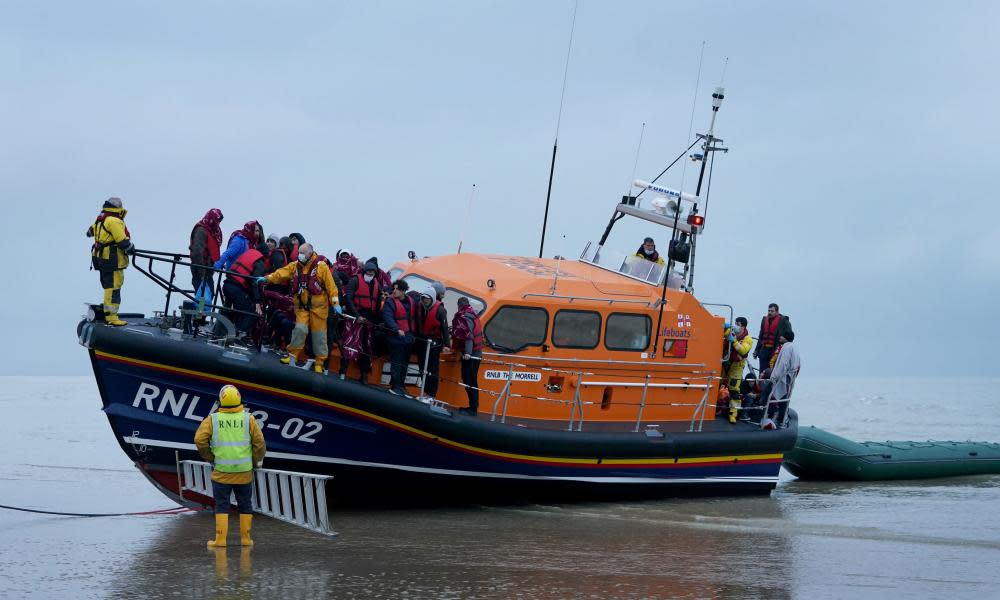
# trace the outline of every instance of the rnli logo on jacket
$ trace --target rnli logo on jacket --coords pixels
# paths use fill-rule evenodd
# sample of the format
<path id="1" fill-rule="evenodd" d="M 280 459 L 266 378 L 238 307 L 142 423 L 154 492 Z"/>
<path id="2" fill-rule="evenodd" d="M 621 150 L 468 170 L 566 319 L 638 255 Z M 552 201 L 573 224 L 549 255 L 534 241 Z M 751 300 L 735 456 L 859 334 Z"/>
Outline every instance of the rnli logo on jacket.
<path id="1" fill-rule="evenodd" d="M 541 380 L 541 372 L 514 371 L 512 375 L 513 382 L 537 382 Z M 501 370 L 487 370 L 485 373 L 485 379 L 490 380 L 500 380 L 505 381 L 508 379 L 509 371 Z"/>

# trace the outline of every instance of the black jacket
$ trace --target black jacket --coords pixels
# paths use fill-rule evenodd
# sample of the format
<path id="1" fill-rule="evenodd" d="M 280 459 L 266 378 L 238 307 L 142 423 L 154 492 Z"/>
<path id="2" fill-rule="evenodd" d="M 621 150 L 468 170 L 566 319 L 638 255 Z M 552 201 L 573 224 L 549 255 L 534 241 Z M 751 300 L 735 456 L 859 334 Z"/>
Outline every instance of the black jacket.
<path id="1" fill-rule="evenodd" d="M 787 338 L 795 336 L 794 335 L 789 317 L 779 313 L 779 322 L 775 334 L 774 347 L 780 344 L 779 340 L 782 336 Z M 759 333 L 757 339 L 757 348 L 759 348 L 764 336 L 765 327 L 768 317 L 765 315 L 762 319 Z"/>

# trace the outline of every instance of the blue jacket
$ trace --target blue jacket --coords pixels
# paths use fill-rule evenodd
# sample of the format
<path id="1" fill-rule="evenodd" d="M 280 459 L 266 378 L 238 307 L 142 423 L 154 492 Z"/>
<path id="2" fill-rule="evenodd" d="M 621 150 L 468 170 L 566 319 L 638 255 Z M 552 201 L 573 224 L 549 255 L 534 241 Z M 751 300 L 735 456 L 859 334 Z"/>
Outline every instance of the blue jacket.
<path id="1" fill-rule="evenodd" d="M 236 234 L 230 241 L 226 250 L 214 264 L 214 268 L 229 270 L 232 264 L 249 248 L 248 241 L 241 234 Z"/>
<path id="2" fill-rule="evenodd" d="M 395 332 L 401 329 L 394 317 L 395 302 L 401 302 L 408 312 L 410 309 L 410 302 L 409 298 L 405 297 L 401 300 L 392 298 L 387 299 L 383 304 L 382 313 L 383 322 L 393 333 L 387 337 L 391 341 L 399 339 Z M 409 343 L 413 341 L 413 337 L 410 331 L 403 338 L 404 342 Z"/>

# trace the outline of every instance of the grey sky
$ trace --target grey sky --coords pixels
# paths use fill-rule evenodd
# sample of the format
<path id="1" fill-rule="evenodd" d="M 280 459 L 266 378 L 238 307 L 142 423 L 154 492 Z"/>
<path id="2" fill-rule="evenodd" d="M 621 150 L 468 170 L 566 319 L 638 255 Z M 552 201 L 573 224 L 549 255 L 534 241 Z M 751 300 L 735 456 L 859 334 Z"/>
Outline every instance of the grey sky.
<path id="1" fill-rule="evenodd" d="M 8 342 L 1 374 L 85 373 L 89 367 L 74 332 L 84 302 L 101 298 L 83 233 L 109 194 L 123 197 L 138 247 L 184 250 L 192 224 L 210 207 L 223 208 L 225 234 L 256 217 L 269 232 L 301 231 L 324 253 L 345 247 L 390 264 L 411 248 L 423 256 L 455 252 L 471 183 L 480 187 L 464 249 L 522 255 L 536 253 L 572 7 L 569 2 L 0 2 L 0 191 L 6 218 L 2 324 Z M 727 94 L 716 131 L 733 151 L 718 160 L 705 233 L 699 248 L 697 292 L 701 300 L 732 303 L 756 325 L 770 300 L 792 317 L 807 372 L 819 374 L 998 374 L 993 328 L 1000 282 L 1000 210 L 995 202 L 998 6 L 994 3 L 584 2 L 580 4 L 563 116 L 546 255 L 577 256 L 585 241 L 599 236 L 631 173 L 641 122 L 647 123 L 637 176 L 651 178 L 685 146 L 700 47 L 707 42 L 694 130 L 707 126 L 709 97 L 728 55 Z M 126 275 L 123 310 L 148 312 L 163 305 L 153 285 L 130 269 Z M 647 229 L 623 227 L 608 245 L 632 251 Z M 696 173 L 688 168 L 684 188 L 692 189 Z M 680 169 L 663 183 L 680 186 Z"/>

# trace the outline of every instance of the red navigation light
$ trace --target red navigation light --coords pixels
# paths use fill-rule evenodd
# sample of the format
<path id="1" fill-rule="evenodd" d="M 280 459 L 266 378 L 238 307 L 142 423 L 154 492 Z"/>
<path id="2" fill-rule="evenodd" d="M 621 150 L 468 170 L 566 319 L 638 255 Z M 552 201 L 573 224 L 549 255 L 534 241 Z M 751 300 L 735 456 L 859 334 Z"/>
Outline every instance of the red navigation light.
<path id="1" fill-rule="evenodd" d="M 687 219 L 688 224 L 698 227 L 703 227 L 705 219 L 703 215 L 695 214 L 690 214 Z"/>

